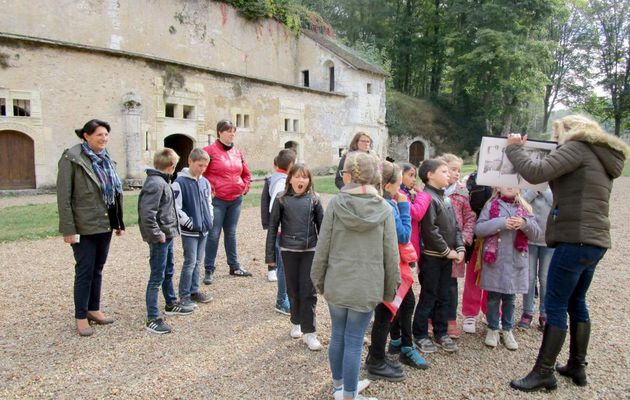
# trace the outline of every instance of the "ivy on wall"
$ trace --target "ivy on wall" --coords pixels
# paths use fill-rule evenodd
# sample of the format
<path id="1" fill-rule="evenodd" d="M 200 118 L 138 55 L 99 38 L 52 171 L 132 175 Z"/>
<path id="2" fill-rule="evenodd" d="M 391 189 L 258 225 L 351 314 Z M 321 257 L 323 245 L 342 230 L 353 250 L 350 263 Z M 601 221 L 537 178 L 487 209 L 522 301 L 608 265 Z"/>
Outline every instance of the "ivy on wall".
<path id="1" fill-rule="evenodd" d="M 293 2 L 293 0 L 218 0 L 232 6 L 237 9 L 242 16 L 252 21 L 255 21 L 262 18 L 272 18 L 282 23 L 296 34 L 302 29 L 307 29 L 319 32 L 321 34 L 332 36 L 333 31 L 330 25 L 326 23 L 320 15 L 304 7 Z"/>

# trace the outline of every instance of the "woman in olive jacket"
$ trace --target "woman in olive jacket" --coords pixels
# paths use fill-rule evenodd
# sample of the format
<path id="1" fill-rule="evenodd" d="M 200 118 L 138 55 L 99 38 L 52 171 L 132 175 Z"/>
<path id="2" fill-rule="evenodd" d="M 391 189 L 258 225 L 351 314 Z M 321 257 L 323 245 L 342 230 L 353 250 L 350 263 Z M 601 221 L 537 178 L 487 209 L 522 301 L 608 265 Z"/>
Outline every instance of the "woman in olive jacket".
<path id="1" fill-rule="evenodd" d="M 567 364 L 556 368 L 561 375 L 568 376 L 579 386 L 586 386 L 585 359 L 590 335 L 591 322 L 586 302 L 586 295 L 597 265 L 611 244 L 610 236 L 609 201 L 613 180 L 621 175 L 625 160 L 630 154 L 630 148 L 618 138 L 603 131 L 596 122 L 578 115 L 571 115 L 554 122 L 553 129 L 559 144 L 558 148 L 539 161 L 531 160 L 522 145 L 527 141 L 518 134 L 509 135 L 506 154 L 519 174 L 530 183 L 536 184 L 549 181 L 553 194 L 553 202 L 547 224 L 545 237 L 548 247 L 556 247 L 548 271 L 546 295 L 544 301 L 547 314 L 547 320 L 539 353 L 533 370 L 525 377 L 511 382 L 513 388 L 524 391 L 532 391 L 544 388 L 555 389 L 557 384 L 554 374 L 554 364 L 567 334 L 567 311 L 570 318 L 570 336 L 569 359 Z"/>
<path id="2" fill-rule="evenodd" d="M 94 334 L 89 322 L 101 325 L 113 323 L 113 319 L 105 317 L 100 308 L 100 298 L 103 267 L 106 261 L 113 230 L 119 236 L 123 234 L 125 229 L 122 217 L 122 185 L 106 147 L 109 139 L 110 125 L 106 122 L 94 119 L 75 131 L 82 142 L 64 151 L 58 164 L 57 191 L 57 200 L 59 216 L 59 229 L 63 236 L 65 242 L 72 246 L 76 263 L 75 268 L 74 295 L 76 326 L 80 336 L 89 336 Z"/>

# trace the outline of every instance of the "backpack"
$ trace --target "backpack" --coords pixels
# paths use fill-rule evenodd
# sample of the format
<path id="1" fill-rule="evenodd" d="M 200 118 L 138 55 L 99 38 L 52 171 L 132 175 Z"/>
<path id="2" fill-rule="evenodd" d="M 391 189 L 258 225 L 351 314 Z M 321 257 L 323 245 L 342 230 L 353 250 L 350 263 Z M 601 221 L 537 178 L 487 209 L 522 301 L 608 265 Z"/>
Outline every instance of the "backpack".
<path id="1" fill-rule="evenodd" d="M 269 208 L 271 204 L 271 197 L 269 191 L 270 180 L 270 176 L 264 178 L 264 184 L 261 195 L 260 207 L 261 215 L 261 221 L 263 229 L 267 230 L 269 225 L 270 215 Z"/>

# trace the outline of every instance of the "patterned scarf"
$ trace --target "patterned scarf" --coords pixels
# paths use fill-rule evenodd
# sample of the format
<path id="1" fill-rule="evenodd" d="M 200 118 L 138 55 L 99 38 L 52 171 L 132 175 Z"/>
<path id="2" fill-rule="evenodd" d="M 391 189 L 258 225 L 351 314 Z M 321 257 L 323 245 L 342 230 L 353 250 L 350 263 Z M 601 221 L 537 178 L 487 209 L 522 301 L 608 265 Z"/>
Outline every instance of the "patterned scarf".
<path id="1" fill-rule="evenodd" d="M 413 197 L 410 190 L 405 185 L 401 183 L 400 188 L 404 193 L 407 197 L 410 202 L 413 202 L 415 199 L 415 194 Z"/>
<path id="2" fill-rule="evenodd" d="M 499 235 L 495 234 L 486 238 L 486 247 L 484 253 L 484 262 L 491 264 L 497 261 L 498 243 Z M 527 237 L 523 231 L 518 229 L 514 241 L 514 248 L 519 252 L 524 252 L 528 250 L 528 241 Z M 492 200 L 489 215 L 490 219 L 498 218 L 500 215 L 499 197 Z M 522 205 L 518 205 L 516 216 L 526 218 L 529 214 L 526 209 L 523 208 Z M 508 198 L 501 196 L 500 201 L 511 204 L 515 202 L 515 198 Z"/>
<path id="3" fill-rule="evenodd" d="M 116 173 L 111 160 L 107 152 L 104 151 L 97 155 L 87 144 L 84 140 L 82 144 L 82 150 L 91 160 L 93 170 L 101 183 L 103 199 L 108 207 L 115 205 L 115 198 L 116 194 L 122 193 L 122 185 L 120 180 Z"/>

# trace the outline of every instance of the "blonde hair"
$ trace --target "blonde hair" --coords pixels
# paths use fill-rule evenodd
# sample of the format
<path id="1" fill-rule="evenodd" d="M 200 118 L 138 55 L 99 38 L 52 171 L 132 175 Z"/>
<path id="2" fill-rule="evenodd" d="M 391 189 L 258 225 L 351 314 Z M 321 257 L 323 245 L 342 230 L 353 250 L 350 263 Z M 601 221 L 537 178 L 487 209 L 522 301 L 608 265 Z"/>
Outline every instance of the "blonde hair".
<path id="1" fill-rule="evenodd" d="M 447 164 L 453 162 L 457 162 L 461 164 L 463 164 L 463 159 L 456 155 L 451 153 L 445 153 L 438 157 L 438 158 L 446 162 Z"/>
<path id="2" fill-rule="evenodd" d="M 380 162 L 379 158 L 375 155 L 359 151 L 355 151 L 347 154 L 344 166 L 344 171 L 350 174 L 352 183 L 372 185 L 379 188 L 381 179 Z"/>
<path id="3" fill-rule="evenodd" d="M 157 151 L 154 156 L 153 163 L 155 169 L 162 171 L 168 168 L 177 165 L 180 158 L 174 150 L 170 148 L 164 148 L 161 150 Z"/>
<path id="4" fill-rule="evenodd" d="M 524 199 L 521 194 L 521 189 L 519 188 L 515 188 L 519 190 L 515 197 L 515 202 L 523 207 L 527 212 L 531 214 L 533 211 L 531 204 Z M 488 199 L 488 203 L 494 200 L 495 199 L 500 197 L 500 187 L 494 187 L 493 189 L 493 193 L 489 200 Z"/>
<path id="5" fill-rule="evenodd" d="M 210 157 L 208 153 L 204 150 L 200 148 L 195 148 L 190 152 L 189 156 L 189 160 L 194 162 L 197 161 L 202 160 L 209 161 Z"/>
<path id="6" fill-rule="evenodd" d="M 578 132 L 597 134 L 606 134 L 605 132 L 598 123 L 582 115 L 570 115 L 553 122 L 552 127 L 553 134 L 557 135 L 558 143 L 563 144 L 569 136 Z"/>

